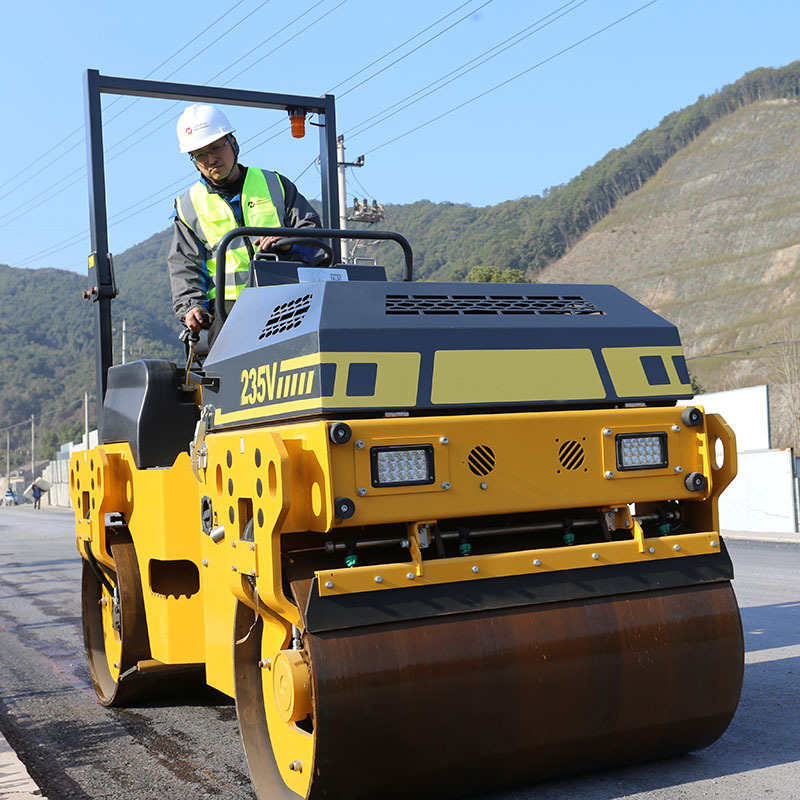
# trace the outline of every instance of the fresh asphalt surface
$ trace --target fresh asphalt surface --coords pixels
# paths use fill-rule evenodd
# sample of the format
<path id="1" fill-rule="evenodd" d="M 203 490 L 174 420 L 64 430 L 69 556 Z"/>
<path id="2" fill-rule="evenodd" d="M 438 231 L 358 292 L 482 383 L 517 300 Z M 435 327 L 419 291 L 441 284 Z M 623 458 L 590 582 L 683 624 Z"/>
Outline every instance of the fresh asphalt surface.
<path id="1" fill-rule="evenodd" d="M 84 661 L 80 614 L 80 562 L 74 544 L 71 512 L 26 507 L 0 508 L 0 729 L 49 800 L 144 798 L 151 800 L 193 800 L 201 798 L 253 798 L 232 701 L 212 691 L 189 693 L 172 701 L 124 710 L 105 710 L 95 700 Z M 747 654 L 744 687 L 738 712 L 726 734 L 713 746 L 688 756 L 485 796 L 479 800 L 608 800 L 623 798 L 648 800 L 724 798 L 798 800 L 800 790 L 800 544 L 728 540 L 736 571 L 734 586 L 741 606 Z M 653 675 L 653 692 L 658 690 L 658 675 Z"/>

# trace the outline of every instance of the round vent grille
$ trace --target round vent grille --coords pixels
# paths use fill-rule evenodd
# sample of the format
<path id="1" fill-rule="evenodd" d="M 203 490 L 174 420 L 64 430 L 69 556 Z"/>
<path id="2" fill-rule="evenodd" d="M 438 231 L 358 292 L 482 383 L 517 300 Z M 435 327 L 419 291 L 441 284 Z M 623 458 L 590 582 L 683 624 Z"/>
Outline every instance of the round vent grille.
<path id="1" fill-rule="evenodd" d="M 568 470 L 574 470 L 579 468 L 583 465 L 585 454 L 583 446 L 576 441 L 566 441 L 560 445 L 558 455 L 559 461 L 564 468 Z"/>
<path id="2" fill-rule="evenodd" d="M 490 447 L 481 445 L 474 448 L 470 451 L 468 458 L 468 465 L 473 474 L 480 476 L 486 476 L 494 469 L 495 463 L 495 456 Z"/>

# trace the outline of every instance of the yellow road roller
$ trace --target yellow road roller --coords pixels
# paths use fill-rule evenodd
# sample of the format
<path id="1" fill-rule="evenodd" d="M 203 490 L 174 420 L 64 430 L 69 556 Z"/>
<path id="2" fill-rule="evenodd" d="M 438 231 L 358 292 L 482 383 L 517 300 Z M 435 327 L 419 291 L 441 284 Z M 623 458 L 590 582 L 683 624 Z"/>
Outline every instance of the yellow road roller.
<path id="1" fill-rule="evenodd" d="M 455 797 L 688 752 L 721 737 L 736 711 L 743 677 L 743 640 L 730 560 L 719 532 L 717 499 L 736 473 L 735 437 L 722 418 L 691 404 L 690 380 L 676 328 L 611 285 L 413 283 L 411 249 L 400 235 L 382 232 L 347 232 L 347 238 L 393 239 L 404 251 L 406 280 L 388 281 L 381 266 L 340 263 L 336 208 L 333 100 L 111 78 L 89 70 L 86 78 L 93 244 L 89 292 L 97 318 L 100 445 L 73 455 L 69 470 L 78 549 L 83 559 L 83 620 L 88 666 L 100 703 L 111 706 L 140 702 L 189 671 L 234 699 L 248 763 L 258 798 L 336 798 Z M 328 247 L 328 266 L 255 260 L 247 287 L 231 309 L 216 301 L 224 326 L 205 357 L 192 350 L 185 366 L 153 358 L 111 367 L 109 306 L 116 290 L 105 238 L 99 96 L 105 92 L 304 110 L 320 115 L 325 228 L 312 231 Z M 216 258 L 244 237 L 299 231 L 242 228 L 223 237 Z"/>

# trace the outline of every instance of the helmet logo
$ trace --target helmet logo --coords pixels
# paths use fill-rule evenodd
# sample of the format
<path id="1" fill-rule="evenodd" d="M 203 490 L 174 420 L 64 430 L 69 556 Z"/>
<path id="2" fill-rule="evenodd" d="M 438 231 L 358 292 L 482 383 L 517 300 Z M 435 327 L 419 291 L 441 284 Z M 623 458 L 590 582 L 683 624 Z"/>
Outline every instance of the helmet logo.
<path id="1" fill-rule="evenodd" d="M 186 129 L 186 133 L 187 135 L 191 135 L 193 131 L 191 127 L 189 125 Z"/>

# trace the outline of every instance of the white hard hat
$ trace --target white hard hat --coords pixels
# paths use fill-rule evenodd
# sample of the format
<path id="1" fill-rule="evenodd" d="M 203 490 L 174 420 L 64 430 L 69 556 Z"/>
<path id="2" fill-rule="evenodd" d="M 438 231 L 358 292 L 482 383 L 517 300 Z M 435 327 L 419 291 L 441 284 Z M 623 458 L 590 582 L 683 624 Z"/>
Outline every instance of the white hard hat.
<path id="1" fill-rule="evenodd" d="M 213 106 L 205 104 L 195 104 L 186 108 L 179 118 L 176 128 L 181 153 L 192 152 L 214 142 L 235 130 L 231 125 L 227 118 L 220 110 Z"/>

